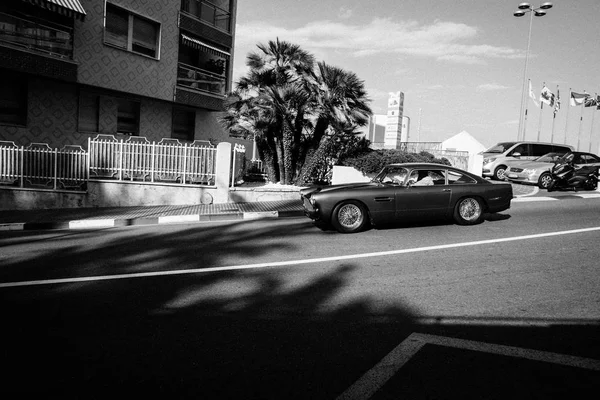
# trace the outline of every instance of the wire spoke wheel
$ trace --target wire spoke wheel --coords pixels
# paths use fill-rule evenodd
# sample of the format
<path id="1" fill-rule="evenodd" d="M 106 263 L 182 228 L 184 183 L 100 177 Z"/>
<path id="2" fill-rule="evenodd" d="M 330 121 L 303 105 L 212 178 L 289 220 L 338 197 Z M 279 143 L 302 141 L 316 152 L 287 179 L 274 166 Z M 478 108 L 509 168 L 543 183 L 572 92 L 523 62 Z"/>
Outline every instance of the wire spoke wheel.
<path id="1" fill-rule="evenodd" d="M 359 202 L 353 201 L 346 201 L 336 207 L 333 213 L 333 217 L 332 222 L 337 230 L 344 233 L 352 233 L 360 231 L 366 225 L 367 217 L 367 213 L 364 207 Z"/>
<path id="2" fill-rule="evenodd" d="M 353 204 L 347 204 L 340 208 L 338 214 L 339 224 L 348 229 L 354 229 L 361 225 L 364 216 L 362 212 L 359 207 Z"/>
<path id="3" fill-rule="evenodd" d="M 482 221 L 483 211 L 483 207 L 481 202 L 479 199 L 472 197 L 467 197 L 460 200 L 457 204 L 455 209 L 454 218 L 456 222 L 462 225 L 471 225 L 476 224 Z"/>

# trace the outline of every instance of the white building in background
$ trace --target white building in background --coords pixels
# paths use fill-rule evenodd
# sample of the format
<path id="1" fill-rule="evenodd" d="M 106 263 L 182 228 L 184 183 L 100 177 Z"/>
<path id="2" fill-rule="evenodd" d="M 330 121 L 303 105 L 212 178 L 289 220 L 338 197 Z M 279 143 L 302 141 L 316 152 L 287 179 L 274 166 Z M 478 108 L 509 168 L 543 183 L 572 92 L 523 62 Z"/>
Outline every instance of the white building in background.
<path id="1" fill-rule="evenodd" d="M 466 131 L 463 131 L 445 140 L 441 144 L 442 151 L 455 151 L 468 152 L 469 156 L 468 171 L 481 175 L 483 160 L 481 153 L 486 150 L 485 146 Z"/>
<path id="2" fill-rule="evenodd" d="M 383 149 L 389 147 L 385 147 L 386 130 L 388 121 L 388 115 L 384 114 L 375 114 L 370 117 L 368 125 L 363 128 L 364 136 L 371 141 L 371 148 L 376 149 Z M 410 134 L 410 118 L 406 116 L 402 116 L 402 123 L 400 127 L 400 141 L 405 142 L 409 140 Z M 398 146 L 393 149 L 401 147 L 398 144 Z"/>

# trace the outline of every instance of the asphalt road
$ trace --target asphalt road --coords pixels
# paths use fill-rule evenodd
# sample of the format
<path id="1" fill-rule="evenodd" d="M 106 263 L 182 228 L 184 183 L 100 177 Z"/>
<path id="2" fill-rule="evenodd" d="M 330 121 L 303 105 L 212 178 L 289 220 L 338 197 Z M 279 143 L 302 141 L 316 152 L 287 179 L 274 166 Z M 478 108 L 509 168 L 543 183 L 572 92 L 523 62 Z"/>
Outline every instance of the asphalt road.
<path id="1" fill-rule="evenodd" d="M 68 398 L 97 398 L 127 394 L 182 398 L 299 399 L 366 398 L 359 394 L 375 384 L 374 398 L 574 398 L 600 388 L 600 292 L 600 199 L 567 199 L 563 200 L 515 203 L 509 211 L 489 216 L 484 223 L 470 228 L 447 223 L 395 225 L 348 236 L 320 229 L 304 218 L 185 225 L 143 226 L 80 231 L 0 232 L 0 298 L 2 358 L 8 369 L 3 375 L 3 393 Z M 386 382 L 380 379 L 391 364 L 397 367 Z"/>

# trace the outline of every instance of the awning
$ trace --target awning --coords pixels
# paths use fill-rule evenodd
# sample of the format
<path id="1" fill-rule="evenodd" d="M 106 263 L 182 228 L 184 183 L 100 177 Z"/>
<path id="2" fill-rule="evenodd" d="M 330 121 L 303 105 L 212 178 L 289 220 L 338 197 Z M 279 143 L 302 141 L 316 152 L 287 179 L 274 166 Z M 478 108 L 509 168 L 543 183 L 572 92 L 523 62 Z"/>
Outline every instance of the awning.
<path id="1" fill-rule="evenodd" d="M 181 34 L 184 44 L 195 48 L 211 54 L 223 57 L 228 60 L 229 60 L 231 54 L 221 50 L 207 44 L 197 39 L 192 38 L 185 35 Z"/>
<path id="2" fill-rule="evenodd" d="M 58 13 L 69 17 L 73 17 L 79 19 L 83 21 L 86 15 L 86 13 L 79 0 L 22 0 L 38 6 Z"/>

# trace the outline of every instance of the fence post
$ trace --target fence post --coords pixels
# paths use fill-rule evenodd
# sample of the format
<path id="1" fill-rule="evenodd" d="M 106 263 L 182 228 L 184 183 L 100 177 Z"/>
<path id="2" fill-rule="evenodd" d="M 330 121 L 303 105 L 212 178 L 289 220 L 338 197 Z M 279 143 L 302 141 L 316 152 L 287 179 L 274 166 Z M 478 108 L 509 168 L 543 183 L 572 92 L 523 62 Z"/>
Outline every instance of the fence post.
<path id="1" fill-rule="evenodd" d="M 24 186 L 24 146 L 21 146 L 20 153 L 20 187 L 23 188 Z"/>
<path id="2" fill-rule="evenodd" d="M 231 143 L 226 142 L 222 142 L 217 145 L 217 150 L 215 168 L 215 184 L 217 188 L 214 199 L 214 203 L 227 203 L 229 196 L 229 180 L 231 164 L 232 148 Z"/>
<path id="3" fill-rule="evenodd" d="M 53 189 L 55 190 L 57 189 L 57 185 L 58 167 L 58 152 L 56 147 L 54 150 L 54 180 Z"/>
<path id="4" fill-rule="evenodd" d="M 123 169 L 123 141 L 121 138 L 119 145 L 120 150 L 119 161 L 119 181 L 122 181 L 123 177 L 123 173 L 122 175 Z"/>

